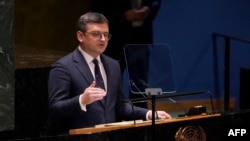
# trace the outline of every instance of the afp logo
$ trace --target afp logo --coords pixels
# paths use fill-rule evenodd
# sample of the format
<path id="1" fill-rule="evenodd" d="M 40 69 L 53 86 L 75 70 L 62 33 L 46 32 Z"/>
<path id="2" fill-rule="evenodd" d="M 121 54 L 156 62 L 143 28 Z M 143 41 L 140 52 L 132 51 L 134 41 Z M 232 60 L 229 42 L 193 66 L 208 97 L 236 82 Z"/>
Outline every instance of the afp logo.
<path id="1" fill-rule="evenodd" d="M 230 129 L 228 133 L 228 136 L 242 136 L 246 135 L 247 131 L 246 129 Z"/>

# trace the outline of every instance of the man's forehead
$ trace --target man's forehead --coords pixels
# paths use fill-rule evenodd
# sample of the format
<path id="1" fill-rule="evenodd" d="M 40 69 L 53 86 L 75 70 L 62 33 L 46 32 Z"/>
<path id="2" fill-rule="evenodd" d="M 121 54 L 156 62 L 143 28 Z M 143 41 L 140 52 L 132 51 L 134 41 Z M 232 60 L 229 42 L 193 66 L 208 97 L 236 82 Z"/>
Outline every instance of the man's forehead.
<path id="1" fill-rule="evenodd" d="M 102 30 L 108 30 L 109 28 L 107 23 L 88 23 L 87 25 L 87 29 L 91 29 L 91 30 L 95 29 Z"/>

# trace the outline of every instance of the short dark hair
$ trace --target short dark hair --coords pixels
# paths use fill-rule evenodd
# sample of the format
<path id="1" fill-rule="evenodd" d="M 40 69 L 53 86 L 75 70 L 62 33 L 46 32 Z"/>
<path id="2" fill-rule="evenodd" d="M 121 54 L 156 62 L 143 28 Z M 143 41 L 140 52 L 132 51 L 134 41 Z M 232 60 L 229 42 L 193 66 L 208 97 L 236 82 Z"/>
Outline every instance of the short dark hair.
<path id="1" fill-rule="evenodd" d="M 88 29 L 85 28 L 87 28 L 87 24 L 92 23 L 101 23 L 99 24 L 106 23 L 109 27 L 109 22 L 105 16 L 103 14 L 95 12 L 88 12 L 84 14 L 78 19 L 78 20 L 76 24 L 76 28 L 77 32 L 79 30 L 83 32 L 84 32 Z"/>

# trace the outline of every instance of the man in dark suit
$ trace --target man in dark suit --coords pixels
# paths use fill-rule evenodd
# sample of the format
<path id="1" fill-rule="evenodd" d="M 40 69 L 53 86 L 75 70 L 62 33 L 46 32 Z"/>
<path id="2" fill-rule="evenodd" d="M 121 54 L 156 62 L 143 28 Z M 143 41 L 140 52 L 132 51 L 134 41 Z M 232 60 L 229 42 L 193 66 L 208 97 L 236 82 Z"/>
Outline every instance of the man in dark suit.
<path id="1" fill-rule="evenodd" d="M 109 29 L 109 23 L 105 16 L 101 14 L 92 12 L 88 12 L 80 17 L 76 25 L 76 33 L 79 45 L 75 50 L 59 60 L 53 65 L 50 73 L 48 82 L 49 102 L 49 109 L 50 121 L 52 132 L 56 134 L 61 133 L 67 133 L 70 129 L 88 127 L 99 124 L 110 123 L 124 120 L 141 119 L 148 120 L 152 118 L 152 112 L 149 110 L 144 108 L 133 106 L 130 104 L 123 102 L 122 86 L 120 68 L 119 63 L 115 60 L 103 54 L 110 38 Z M 101 74 L 104 84 L 103 88 L 97 87 L 97 78 L 95 78 L 95 66 L 92 59 L 98 59 Z M 169 114 L 164 111 L 157 111 L 157 116 L 162 119 L 171 118 Z"/>
<path id="2" fill-rule="evenodd" d="M 98 12 L 103 14 L 109 20 L 110 24 L 110 32 L 112 35 L 112 39 L 109 43 L 107 48 L 104 53 L 105 54 L 115 59 L 119 60 L 120 65 L 121 67 L 121 71 L 124 72 L 126 65 L 125 57 L 124 52 L 124 46 L 131 44 L 153 44 L 153 22 L 160 8 L 161 0 L 90 0 L 90 10 L 94 12 Z M 137 67 L 136 71 L 130 72 L 131 73 L 141 72 L 137 75 L 142 76 L 141 80 L 147 81 L 146 75 L 147 73 L 147 66 L 141 67 L 141 68 Z M 130 93 L 125 95 L 127 95 L 131 98 L 139 98 L 143 95 Z M 147 103 L 138 103 L 135 105 L 142 107 L 147 107 Z M 134 69 L 129 69 L 131 71 Z"/>

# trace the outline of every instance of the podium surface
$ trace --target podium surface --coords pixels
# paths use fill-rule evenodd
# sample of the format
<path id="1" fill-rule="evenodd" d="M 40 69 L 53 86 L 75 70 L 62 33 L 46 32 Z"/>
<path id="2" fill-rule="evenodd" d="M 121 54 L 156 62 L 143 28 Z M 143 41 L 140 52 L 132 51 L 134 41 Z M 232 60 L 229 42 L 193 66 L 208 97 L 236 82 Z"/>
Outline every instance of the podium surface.
<path id="1" fill-rule="evenodd" d="M 113 132 L 121 130 L 127 130 L 139 128 L 150 128 L 152 124 L 152 121 L 145 121 L 137 120 L 135 124 L 134 121 L 129 121 L 113 123 L 104 124 L 95 126 L 95 127 L 82 128 L 76 129 L 72 129 L 69 131 L 69 135 L 77 135 L 92 134 L 110 132 L 108 133 Z M 159 120 L 155 122 L 155 125 L 158 129 L 158 127 L 171 124 L 185 122 L 190 121 L 195 121 L 205 119 L 211 119 L 222 116 L 219 113 L 217 114 L 205 115 L 201 115 L 185 117 L 180 117 L 171 119 Z M 183 125 L 185 125 L 184 123 Z"/>
<path id="2" fill-rule="evenodd" d="M 250 124 L 249 122 L 247 122 L 250 117 L 250 111 L 248 110 L 241 112 L 243 111 L 220 113 L 210 114 L 176 118 L 156 121 L 154 130 L 156 131 L 152 132 L 152 121 L 138 121 L 137 125 L 132 122 L 122 123 L 114 123 L 99 125 L 95 127 L 82 128 L 78 129 L 71 129 L 69 132 L 69 137 L 80 140 L 90 140 L 100 141 L 104 140 L 115 141 L 117 140 L 122 141 L 132 140 L 149 141 L 160 141 L 164 140 L 173 141 L 196 140 L 203 141 L 219 141 L 229 139 L 228 134 L 229 130 L 232 129 L 241 127 L 242 128 L 248 128 Z M 248 136 L 245 137 L 241 137 L 242 141 Z M 154 136 L 151 134 L 154 133 Z"/>

